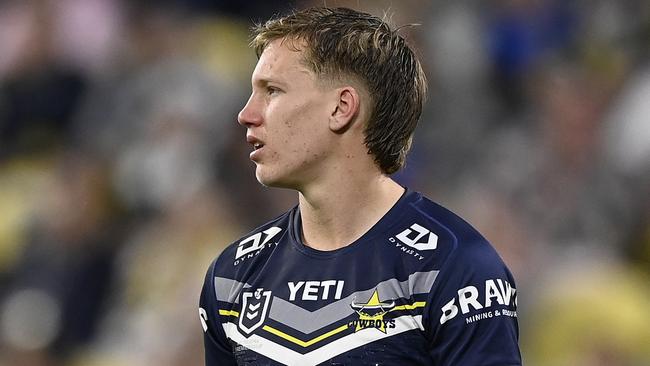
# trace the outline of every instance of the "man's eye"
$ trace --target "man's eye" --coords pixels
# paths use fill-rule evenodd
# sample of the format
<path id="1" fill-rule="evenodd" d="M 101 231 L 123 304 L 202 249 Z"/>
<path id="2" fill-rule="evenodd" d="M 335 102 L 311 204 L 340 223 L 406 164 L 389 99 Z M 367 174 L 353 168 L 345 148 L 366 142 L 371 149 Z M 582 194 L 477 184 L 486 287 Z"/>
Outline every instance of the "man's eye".
<path id="1" fill-rule="evenodd" d="M 279 92 L 279 89 L 278 89 L 274 87 L 267 87 L 267 94 L 269 95 L 271 95 L 275 94 Z"/>

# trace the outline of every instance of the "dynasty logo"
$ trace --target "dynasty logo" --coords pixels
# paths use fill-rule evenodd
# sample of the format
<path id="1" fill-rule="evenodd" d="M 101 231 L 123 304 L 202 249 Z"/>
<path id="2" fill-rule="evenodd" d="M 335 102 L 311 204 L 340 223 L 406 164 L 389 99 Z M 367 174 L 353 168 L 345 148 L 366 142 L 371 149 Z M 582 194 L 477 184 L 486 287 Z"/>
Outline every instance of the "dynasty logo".
<path id="1" fill-rule="evenodd" d="M 350 327 L 355 327 L 355 332 L 368 328 L 375 328 L 386 334 L 386 328 L 395 328 L 395 320 L 391 319 L 383 320 L 384 315 L 395 307 L 395 301 L 385 302 L 381 302 L 376 288 L 371 297 L 367 302 L 363 303 L 352 302 L 351 307 L 359 316 L 358 320 L 351 321 L 349 324 Z"/>
<path id="2" fill-rule="evenodd" d="M 234 265 L 236 266 L 241 262 L 247 259 L 252 258 L 259 254 L 264 249 L 273 245 L 277 245 L 277 243 L 270 242 L 274 237 L 280 233 L 282 229 L 278 227 L 272 227 L 244 239 L 238 244 L 235 256 Z"/>

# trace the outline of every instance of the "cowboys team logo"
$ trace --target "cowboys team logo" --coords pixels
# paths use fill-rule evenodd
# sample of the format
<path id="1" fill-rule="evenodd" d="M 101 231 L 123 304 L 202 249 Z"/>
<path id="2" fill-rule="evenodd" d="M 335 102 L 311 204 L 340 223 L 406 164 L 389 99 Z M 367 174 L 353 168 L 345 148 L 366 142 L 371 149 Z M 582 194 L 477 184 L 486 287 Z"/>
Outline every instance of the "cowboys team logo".
<path id="1" fill-rule="evenodd" d="M 239 319 L 239 328 L 247 335 L 249 335 L 263 324 L 267 316 L 271 298 L 271 291 L 264 291 L 260 288 L 253 292 L 246 292 L 242 293 L 242 310 Z"/>
<path id="2" fill-rule="evenodd" d="M 359 319 L 351 322 L 348 326 L 355 327 L 355 332 L 368 328 L 375 328 L 386 334 L 386 328 L 395 328 L 395 320 L 393 319 L 383 320 L 383 316 L 394 308 L 395 308 L 395 301 L 385 302 L 380 302 L 378 292 L 376 288 L 371 297 L 367 302 L 363 303 L 352 302 L 351 307 L 359 316 Z"/>

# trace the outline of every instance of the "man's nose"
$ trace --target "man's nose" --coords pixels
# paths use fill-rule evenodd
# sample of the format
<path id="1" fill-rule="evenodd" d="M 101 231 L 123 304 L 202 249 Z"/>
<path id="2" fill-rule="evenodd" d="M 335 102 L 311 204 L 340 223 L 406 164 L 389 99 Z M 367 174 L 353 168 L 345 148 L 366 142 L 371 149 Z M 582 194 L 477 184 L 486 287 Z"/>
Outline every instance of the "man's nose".
<path id="1" fill-rule="evenodd" d="M 262 115 L 258 104 L 252 95 L 244 106 L 238 115 L 238 123 L 241 125 L 246 127 L 259 125 L 262 121 Z"/>

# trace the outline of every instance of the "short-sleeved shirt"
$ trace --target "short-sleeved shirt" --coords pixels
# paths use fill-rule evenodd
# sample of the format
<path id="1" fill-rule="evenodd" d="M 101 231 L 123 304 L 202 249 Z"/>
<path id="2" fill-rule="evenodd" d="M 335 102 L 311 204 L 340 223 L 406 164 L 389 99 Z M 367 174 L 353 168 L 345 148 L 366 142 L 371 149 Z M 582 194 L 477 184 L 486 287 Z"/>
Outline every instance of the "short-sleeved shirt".
<path id="1" fill-rule="evenodd" d="M 332 251 L 318 251 L 302 243 L 300 210 L 296 207 L 238 240 L 221 253 L 208 270 L 201 295 L 199 313 L 204 333 L 206 366 L 238 365 L 521 365 L 521 358 L 518 346 L 517 293 L 513 277 L 495 250 L 475 229 L 456 215 L 415 192 L 407 190 L 393 207 L 363 236 L 348 246 Z"/>

